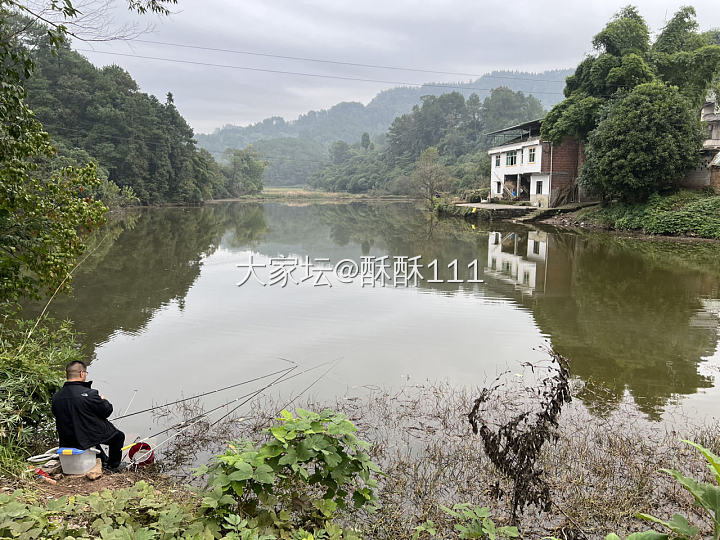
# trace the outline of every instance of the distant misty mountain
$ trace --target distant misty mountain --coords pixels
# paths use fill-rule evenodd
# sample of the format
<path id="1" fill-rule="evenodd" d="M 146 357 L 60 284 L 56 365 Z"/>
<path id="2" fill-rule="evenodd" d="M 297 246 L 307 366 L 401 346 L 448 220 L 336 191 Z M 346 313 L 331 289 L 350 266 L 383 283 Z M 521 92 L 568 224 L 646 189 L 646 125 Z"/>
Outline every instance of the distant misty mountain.
<path id="1" fill-rule="evenodd" d="M 210 134 L 197 134 L 196 138 L 200 146 L 217 155 L 227 148 L 243 148 L 257 141 L 282 138 L 302 138 L 326 146 L 337 140 L 344 140 L 349 143 L 357 142 L 365 131 L 372 135 L 385 133 L 395 117 L 411 112 L 413 106 L 420 103 L 421 95 L 439 95 L 459 90 L 467 98 L 474 92 L 483 100 L 493 88 L 505 86 L 512 90 L 532 94 L 541 101 L 546 110 L 562 100 L 565 78 L 573 73 L 571 69 L 547 71 L 540 73 L 497 71 L 485 75 L 474 81 L 450 87 L 430 83 L 421 87 L 398 87 L 380 92 L 367 106 L 357 102 L 342 102 L 326 110 L 311 111 L 292 121 L 287 121 L 280 117 L 271 117 L 250 126 L 227 125 Z"/>

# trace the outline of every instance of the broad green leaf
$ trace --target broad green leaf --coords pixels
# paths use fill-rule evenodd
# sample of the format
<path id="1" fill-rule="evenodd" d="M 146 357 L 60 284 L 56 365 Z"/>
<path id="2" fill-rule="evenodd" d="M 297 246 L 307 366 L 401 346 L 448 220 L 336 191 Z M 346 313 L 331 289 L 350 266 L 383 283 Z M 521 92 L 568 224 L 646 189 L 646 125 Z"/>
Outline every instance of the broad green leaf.
<path id="1" fill-rule="evenodd" d="M 717 482 L 720 484 L 720 457 L 715 454 L 701 445 L 692 441 L 688 440 L 684 440 L 682 441 L 694 447 L 701 452 L 708 462 L 708 466 L 713 473 Z"/>
<path id="2" fill-rule="evenodd" d="M 265 484 L 271 484 L 275 481 L 275 476 L 272 468 L 269 465 L 263 464 L 258 466 L 255 470 L 253 477 L 257 482 Z"/>
<path id="3" fill-rule="evenodd" d="M 694 537 L 698 534 L 699 530 L 698 528 L 691 525 L 685 517 L 679 514 L 675 513 L 669 522 L 664 521 L 651 515 L 639 513 L 636 517 L 659 524 L 671 530 L 678 535 L 688 537 Z"/>
<path id="4" fill-rule="evenodd" d="M 669 469 L 662 469 L 660 470 L 672 476 L 691 493 L 697 502 L 709 513 L 715 524 L 716 531 L 720 528 L 720 523 L 718 519 L 720 512 L 720 487 L 702 482 L 697 482 L 694 478 L 687 477 L 678 471 Z"/>
<path id="5" fill-rule="evenodd" d="M 230 481 L 235 482 L 241 481 L 249 479 L 253 477 L 253 469 L 251 465 L 247 463 L 241 462 L 235 465 L 235 470 L 228 477 Z"/>
<path id="6" fill-rule="evenodd" d="M 626 537 L 626 540 L 669 540 L 669 535 L 655 531 L 646 531 L 644 532 L 633 533 Z"/>

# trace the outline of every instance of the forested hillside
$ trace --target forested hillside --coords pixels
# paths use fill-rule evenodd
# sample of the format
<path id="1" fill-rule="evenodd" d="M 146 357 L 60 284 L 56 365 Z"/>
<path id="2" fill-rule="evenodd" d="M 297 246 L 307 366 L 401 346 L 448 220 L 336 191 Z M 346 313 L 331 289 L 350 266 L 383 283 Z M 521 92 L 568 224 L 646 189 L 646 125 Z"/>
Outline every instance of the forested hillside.
<path id="1" fill-rule="evenodd" d="M 546 110 L 561 100 L 566 77 L 572 74 L 573 70 L 554 70 L 540 73 L 508 72 L 493 72 L 468 83 L 456 87 L 429 84 L 421 87 L 398 87 L 380 92 L 366 106 L 357 102 L 342 102 L 326 110 L 311 111 L 292 121 L 287 121 L 280 117 L 271 117 L 250 126 L 239 126 L 227 125 L 210 134 L 200 134 L 196 136 L 199 146 L 208 150 L 216 157 L 220 157 L 226 148 L 245 148 L 251 144 L 268 163 L 265 175 L 265 183 L 269 185 L 304 184 L 321 165 L 321 161 L 327 157 L 327 150 L 334 141 L 341 140 L 351 143 L 359 141 L 363 133 L 368 133 L 374 139 L 385 132 L 397 117 L 411 112 L 414 106 L 420 104 L 423 96 L 438 96 L 455 92 L 467 99 L 475 93 L 481 100 L 490 95 L 491 89 L 503 87 L 535 96 Z M 295 156 L 300 145 L 292 139 L 302 139 L 308 153 L 303 156 L 303 162 L 297 161 L 298 167 L 288 167 L 289 160 Z"/>
<path id="2" fill-rule="evenodd" d="M 504 86 L 514 90 L 534 95 L 547 110 L 561 100 L 566 77 L 572 74 L 574 70 L 553 70 L 540 73 L 510 72 L 493 72 L 468 83 L 457 86 L 428 85 L 420 87 L 397 87 L 381 92 L 365 106 L 357 102 L 342 102 L 326 110 L 311 111 L 290 122 L 278 117 L 272 117 L 247 127 L 227 125 L 209 134 L 198 134 L 197 139 L 200 146 L 212 152 L 223 152 L 227 147 L 242 148 L 259 140 L 289 137 L 298 137 L 315 140 L 327 146 L 336 140 L 355 141 L 366 131 L 371 135 L 385 132 L 396 117 L 410 112 L 414 106 L 420 103 L 422 96 L 459 92 L 466 98 L 475 93 L 482 99 L 490 94 L 491 89 Z"/>
<path id="3" fill-rule="evenodd" d="M 334 191 L 362 192 L 374 189 L 387 190 L 396 193 L 412 192 L 412 176 L 419 158 L 429 148 L 436 148 L 433 159 L 441 176 L 453 179 L 457 188 L 475 189 L 485 185 L 489 174 L 488 141 L 484 133 L 513 124 L 542 117 L 544 113 L 543 106 L 537 98 L 505 88 L 498 88 L 482 101 L 476 93 L 466 99 L 459 92 L 423 97 L 421 105 L 414 107 L 411 113 L 397 117 L 388 130 L 386 148 L 376 148 L 366 136 L 352 146 L 338 140 L 330 147 L 330 162 L 309 180 L 314 187 Z"/>
<path id="4" fill-rule="evenodd" d="M 197 147 L 192 130 L 175 106 L 170 92 L 162 102 L 155 97 L 139 91 L 138 85 L 127 72 L 116 66 L 97 68 L 65 43 L 52 54 L 45 27 L 35 25 L 26 30 L 26 45 L 30 49 L 35 66 L 33 76 L 25 81 L 28 103 L 57 147 L 59 159 L 54 162 L 64 165 L 82 165 L 90 161 L 97 161 L 104 188 L 94 194 L 110 204 L 111 188 L 123 187 L 130 201 L 146 204 L 191 203 L 213 198 L 240 195 L 256 191 L 261 184 L 262 168 L 259 178 L 241 178 L 228 167 L 220 167 L 210 153 Z M 252 173 L 259 162 L 246 169 Z M 254 159 L 250 153 L 242 158 Z"/>

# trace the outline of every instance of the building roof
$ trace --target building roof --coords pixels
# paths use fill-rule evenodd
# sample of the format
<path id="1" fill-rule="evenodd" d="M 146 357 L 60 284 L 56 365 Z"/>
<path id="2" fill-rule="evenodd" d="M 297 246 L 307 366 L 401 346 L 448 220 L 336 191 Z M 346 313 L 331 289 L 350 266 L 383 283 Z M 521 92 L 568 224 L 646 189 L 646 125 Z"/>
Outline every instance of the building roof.
<path id="1" fill-rule="evenodd" d="M 533 120 L 529 121 L 519 124 L 488 133 L 485 135 L 494 135 L 517 130 L 533 130 L 533 128 L 540 129 L 542 122 L 543 118 Z"/>

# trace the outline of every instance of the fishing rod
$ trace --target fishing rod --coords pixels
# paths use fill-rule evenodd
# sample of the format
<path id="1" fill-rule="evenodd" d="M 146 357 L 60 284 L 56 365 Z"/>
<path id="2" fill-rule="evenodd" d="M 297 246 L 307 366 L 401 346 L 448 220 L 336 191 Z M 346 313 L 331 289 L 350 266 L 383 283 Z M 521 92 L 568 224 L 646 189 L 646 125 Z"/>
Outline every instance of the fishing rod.
<path id="1" fill-rule="evenodd" d="M 307 387 L 300 393 L 284 406 L 281 410 L 286 408 L 296 400 L 324 377 L 334 368 L 338 361 L 339 360 L 335 360 L 332 364 L 324 373 L 317 378 Z M 247 400 L 244 402 L 239 404 L 227 413 L 218 419 L 210 425 L 210 428 L 214 426 L 224 419 L 229 416 L 236 411 L 236 410 L 247 402 Z M 331 362 L 329 361 L 319 364 L 311 369 L 315 369 Z M 310 370 L 306 370 L 304 371 L 292 376 L 287 379 L 296 377 Z"/>
<path id="2" fill-rule="evenodd" d="M 134 445 L 165 433 L 182 426 L 184 427 L 170 438 L 175 436 L 196 423 L 201 419 L 226 406 L 241 399 L 248 398 L 230 411 L 231 413 L 241 406 L 245 404 L 258 394 L 278 383 L 282 383 L 319 368 L 331 362 L 329 360 L 306 369 L 291 376 L 286 376 L 292 371 L 297 369 L 297 365 L 285 370 L 280 370 L 282 374 L 265 386 L 253 392 L 235 398 L 195 417 L 189 420 L 174 425 L 161 431 L 136 441 L 122 448 L 122 452 L 128 449 Z M 226 417 L 228 415 L 223 415 L 218 421 Z M 191 424 L 185 425 L 188 421 Z M 210 426 L 214 426 L 217 421 Z"/>
<path id="3" fill-rule="evenodd" d="M 329 373 L 331 369 L 333 369 L 342 358 L 337 358 L 325 372 L 316 379 L 282 408 L 285 409 Z M 331 363 L 331 361 L 327 361 L 310 368 L 309 368 L 299 373 L 287 378 L 279 382 L 284 382 L 289 379 L 294 378 L 310 371 Z M 210 424 L 209 428 L 214 426 L 225 418 L 233 413 L 240 407 L 250 400 L 247 400 L 240 404 L 211 424 Z M 180 478 L 181 480 L 189 477 L 189 472 Z M 168 440 L 178 434 L 176 434 L 159 444 L 164 444 Z M 157 445 L 155 448 L 159 447 L 161 445 Z"/>
<path id="4" fill-rule="evenodd" d="M 292 371 L 295 367 L 289 367 L 261 376 L 217 389 L 167 403 L 155 406 L 128 414 L 124 414 L 111 419 L 113 421 L 122 419 L 152 411 L 161 408 L 163 408 L 178 404 L 183 402 L 213 394 L 219 392 L 251 383 L 270 377 L 279 373 Z"/>
<path id="5" fill-rule="evenodd" d="M 152 450 L 153 451 L 157 449 L 171 440 L 200 421 L 203 417 L 207 416 L 218 409 L 216 408 L 207 413 L 199 416 L 193 421 L 155 446 Z M 238 407 L 246 403 L 262 392 L 283 379 L 285 375 L 284 373 L 264 387 L 259 389 L 247 397 Z M 147 437 L 150 438 L 159 435 L 158 434 Z M 211 424 L 211 427 L 216 424 Z M 241 397 L 236 399 L 242 399 Z"/>
<path id="6" fill-rule="evenodd" d="M 286 409 L 300 397 L 309 390 L 322 379 L 327 376 L 330 371 L 335 368 L 341 359 L 338 359 L 322 374 L 303 390 L 282 407 L 282 409 L 278 413 L 279 415 L 281 411 Z"/>

